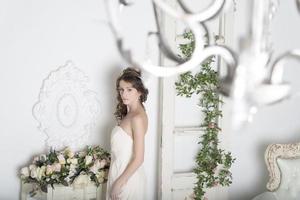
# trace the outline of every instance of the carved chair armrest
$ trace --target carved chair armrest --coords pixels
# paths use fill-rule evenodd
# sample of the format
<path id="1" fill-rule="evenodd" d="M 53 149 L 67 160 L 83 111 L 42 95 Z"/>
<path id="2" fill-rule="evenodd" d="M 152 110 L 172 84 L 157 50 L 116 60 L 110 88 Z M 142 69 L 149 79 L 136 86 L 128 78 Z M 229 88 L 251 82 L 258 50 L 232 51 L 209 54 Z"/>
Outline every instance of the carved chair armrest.
<path id="1" fill-rule="evenodd" d="M 300 158 L 300 143 L 297 143 L 293 144 L 272 144 L 268 146 L 265 152 L 265 160 L 269 174 L 269 180 L 266 186 L 269 191 L 275 191 L 279 187 L 281 179 L 281 173 L 277 162 L 277 158 L 289 159 Z"/>

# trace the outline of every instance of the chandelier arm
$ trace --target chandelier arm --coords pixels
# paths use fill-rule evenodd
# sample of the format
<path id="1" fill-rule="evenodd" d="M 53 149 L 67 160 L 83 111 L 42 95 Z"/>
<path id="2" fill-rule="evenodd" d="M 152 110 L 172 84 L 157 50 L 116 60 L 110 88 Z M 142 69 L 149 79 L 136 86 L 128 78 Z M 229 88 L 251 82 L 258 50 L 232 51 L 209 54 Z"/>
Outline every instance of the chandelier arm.
<path id="1" fill-rule="evenodd" d="M 123 37 L 120 33 L 120 27 L 118 24 L 117 17 L 113 10 L 114 6 L 111 0 L 107 1 L 106 0 L 107 4 L 109 13 L 110 24 L 109 22 L 112 31 L 115 37 L 117 45 L 117 47 L 121 55 L 127 62 L 132 64 L 133 65 L 138 67 L 143 68 L 151 73 L 153 70 L 146 67 L 150 64 L 147 61 L 143 63 L 136 61 L 132 56 L 132 54 L 130 50 L 128 50 L 124 49 L 123 41 Z M 198 54 L 203 50 L 204 42 L 200 39 L 195 39 L 195 47 L 194 52 Z M 199 62 L 199 58 L 196 57 L 198 56 L 193 56 L 193 58 L 186 62 L 184 64 L 185 67 L 193 68 L 195 64 L 195 67 Z M 197 27 L 195 23 L 191 22 L 187 22 L 187 24 L 190 24 L 191 29 L 195 31 L 195 33 L 194 33 L 196 37 L 202 32 L 198 25 Z M 161 75 L 161 70 L 158 70 L 160 74 L 158 74 L 152 73 L 154 74 L 160 76 L 168 76 L 174 74 L 172 70 L 168 69 L 166 70 L 162 70 L 163 73 Z M 158 68 L 165 68 L 167 67 L 163 67 L 159 66 Z"/>
<path id="2" fill-rule="evenodd" d="M 227 97 L 229 97 L 231 94 L 231 90 L 234 77 L 234 75 L 237 65 L 237 57 L 233 51 L 229 48 L 225 46 L 217 45 L 220 46 L 226 49 L 226 51 L 228 51 L 232 58 L 228 57 L 229 58 L 225 59 L 226 67 L 227 71 L 225 76 L 221 77 L 219 77 L 220 85 L 219 92 L 223 95 Z"/>
<path id="3" fill-rule="evenodd" d="M 107 12 L 108 22 L 110 28 L 116 40 L 123 38 L 121 34 L 121 28 L 117 15 L 116 10 L 118 9 L 114 8 L 117 6 L 113 3 L 117 2 L 113 0 L 105 0 L 105 4 Z M 119 6 L 123 5 L 124 4 L 120 4 L 120 2 L 116 5 Z"/>
<path id="4" fill-rule="evenodd" d="M 118 39 L 116 40 L 117 44 L 117 47 L 119 51 L 119 52 L 124 59 L 129 63 L 134 65 L 135 63 L 132 57 L 132 54 L 130 50 L 125 50 L 123 46 L 123 39 Z"/>
<path id="5" fill-rule="evenodd" d="M 163 1 L 161 0 L 152 0 L 155 5 L 159 7 L 159 8 L 165 12 L 170 16 L 178 19 L 186 17 L 185 16 L 185 14 L 182 14 L 178 12 L 170 6 Z"/>
<path id="6" fill-rule="evenodd" d="M 226 79 L 233 79 L 235 71 L 237 64 L 237 57 L 233 51 L 228 47 L 223 45 L 214 45 L 206 48 L 206 49 L 209 48 L 214 47 L 218 47 L 219 49 L 220 50 L 216 51 L 216 55 L 220 56 L 224 60 L 227 65 L 227 70 Z"/>
<path id="7" fill-rule="evenodd" d="M 283 54 L 276 59 L 270 70 L 270 83 L 273 84 L 278 84 L 282 83 L 283 71 L 284 64 L 285 64 L 287 59 L 290 58 L 295 58 L 300 61 L 300 49 L 295 49 L 290 51 L 289 51 Z"/>
<path id="8" fill-rule="evenodd" d="M 169 46 L 169 45 L 166 44 L 160 33 L 158 33 L 156 34 L 159 40 L 159 47 L 162 52 L 164 55 L 165 56 L 170 59 L 177 62 L 177 63 L 181 63 L 185 62 L 185 60 L 174 53 Z"/>
<path id="9" fill-rule="evenodd" d="M 189 10 L 185 13 L 180 13 L 170 6 L 163 1 L 161 0 L 153 0 L 154 3 L 163 10 L 169 15 L 175 18 L 187 18 L 192 21 L 196 21 L 200 22 L 205 21 L 212 18 L 216 16 L 220 13 L 223 8 L 225 4 L 226 0 L 215 0 L 215 2 L 209 7 L 204 11 L 199 13 L 193 14 L 189 14 Z M 179 1 L 179 5 L 184 3 L 182 2 L 180 3 Z M 184 6 L 185 8 L 187 7 L 185 6 Z"/>
<path id="10" fill-rule="evenodd" d="M 194 35 L 195 39 L 195 45 L 193 53 L 190 59 L 183 63 L 182 63 L 175 67 L 160 66 L 154 65 L 148 62 L 141 63 L 138 65 L 144 69 L 144 70 L 149 72 L 157 76 L 164 77 L 173 75 L 185 72 L 190 70 L 197 66 L 203 61 L 203 57 L 205 54 L 203 50 L 204 46 L 204 40 L 202 39 L 203 31 L 199 26 L 199 23 L 195 22 L 196 21 L 189 20 L 183 15 L 177 12 L 171 7 L 167 4 L 166 3 L 159 0 L 153 0 L 153 1 L 157 7 L 158 7 L 168 15 L 178 20 L 182 20 L 191 30 Z"/>
<path id="11" fill-rule="evenodd" d="M 148 35 L 154 34 L 158 37 L 159 43 L 159 47 L 163 54 L 168 58 L 181 64 L 182 62 L 183 64 L 186 60 L 181 57 L 177 55 L 172 51 L 170 47 L 165 41 L 160 31 L 158 32 L 152 33 L 154 32 L 149 32 Z M 208 30 L 205 24 L 203 23 L 198 23 L 202 26 L 205 33 L 206 36 L 207 34 L 207 43 L 210 44 L 210 38 L 208 32 Z"/>
<path id="12" fill-rule="evenodd" d="M 110 0 L 106 0 L 105 2 L 106 10 L 107 10 L 108 22 L 110 28 L 115 38 L 118 50 L 122 57 L 128 62 L 134 65 L 135 64 L 136 64 L 132 57 L 132 54 L 130 50 L 125 50 L 123 46 L 123 37 L 121 33 L 121 26 L 120 26 L 116 11 L 116 6 L 123 6 L 122 2 L 119 0 L 118 1 L 118 3 L 116 3 L 117 1 Z"/>
<path id="13" fill-rule="evenodd" d="M 199 23 L 202 27 L 205 33 L 204 35 L 207 39 L 207 43 L 209 46 L 211 39 L 209 33 L 209 31 L 207 25 L 203 22 L 199 22 Z"/>
<path id="14" fill-rule="evenodd" d="M 166 57 L 172 60 L 178 62 L 176 63 L 181 63 L 185 62 L 185 60 L 172 51 L 171 47 L 164 41 L 166 41 L 161 32 L 159 25 L 159 20 L 157 10 L 157 8 L 153 1 L 152 3 L 155 17 L 155 20 L 157 29 L 156 36 L 158 37 L 159 43 L 159 47 L 160 49 Z"/>
<path id="15" fill-rule="evenodd" d="M 198 66 L 209 57 L 216 55 L 220 56 L 224 59 L 228 66 L 228 70 L 234 69 L 234 67 L 236 64 L 236 60 L 234 56 L 231 52 L 227 47 L 217 46 L 211 46 L 206 48 L 199 54 L 195 54 L 199 56 L 196 56 L 192 55 L 191 59 L 182 64 L 175 66 L 177 67 L 171 66 L 173 67 L 164 66 L 164 67 L 147 63 L 140 65 L 143 69 L 157 76 L 162 77 L 173 76 L 171 75 L 180 74 L 189 71 L 196 67 L 200 67 Z"/>
<path id="16" fill-rule="evenodd" d="M 183 10 L 187 13 L 189 14 L 193 14 L 193 13 L 185 4 L 182 0 L 177 0 L 178 3 L 182 9 Z"/>
<path id="17" fill-rule="evenodd" d="M 125 6 L 129 6 L 133 4 L 134 3 L 126 0 L 119 0 L 119 2 L 120 4 Z"/>
<path id="18" fill-rule="evenodd" d="M 190 11 L 192 10 L 186 9 L 187 7 L 183 2 L 182 0 L 178 0 L 178 2 L 182 9 L 187 13 L 188 13 L 188 18 L 192 18 L 190 19 L 193 20 L 201 22 L 212 19 L 219 15 L 224 7 L 226 0 L 215 0 L 213 4 L 211 4 L 208 8 L 203 11 L 199 13 L 194 13 Z"/>
<path id="19" fill-rule="evenodd" d="M 114 33 L 117 42 L 117 46 L 120 53 L 125 60 L 130 63 L 136 66 L 140 67 L 149 72 L 157 76 L 164 77 L 173 75 L 185 72 L 190 70 L 197 66 L 201 63 L 207 58 L 214 55 L 219 55 L 224 58 L 225 62 L 233 66 L 235 65 L 235 60 L 233 55 L 226 47 L 216 46 L 210 46 L 204 49 L 204 42 L 202 38 L 203 32 L 199 26 L 199 23 L 192 20 L 188 19 L 183 15 L 179 14 L 166 4 L 161 2 L 160 0 L 153 0 L 155 3 L 160 2 L 157 5 L 164 11 L 168 14 L 186 23 L 193 33 L 195 38 L 195 46 L 193 54 L 189 60 L 175 67 L 160 66 L 154 65 L 148 62 L 138 62 L 133 59 L 132 54 L 130 50 L 125 50 L 123 46 L 123 38 L 120 33 L 120 27 L 118 24 L 117 18 L 113 11 L 113 5 L 110 0 L 105 2 L 107 2 L 109 9 L 110 25 Z"/>
<path id="20" fill-rule="evenodd" d="M 300 0 L 296 0 L 296 3 L 299 14 L 300 12 Z"/>

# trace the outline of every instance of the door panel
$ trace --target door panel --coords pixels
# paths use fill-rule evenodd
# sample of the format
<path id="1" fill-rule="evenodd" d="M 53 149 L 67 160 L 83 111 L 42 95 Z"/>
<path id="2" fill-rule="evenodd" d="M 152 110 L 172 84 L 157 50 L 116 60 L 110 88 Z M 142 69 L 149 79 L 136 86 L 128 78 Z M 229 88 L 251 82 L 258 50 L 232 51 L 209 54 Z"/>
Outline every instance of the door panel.
<path id="1" fill-rule="evenodd" d="M 175 200 L 192 199 L 193 188 L 196 181 L 196 175 L 192 172 L 195 165 L 195 158 L 198 151 L 201 147 L 198 143 L 203 132 L 200 126 L 204 117 L 198 105 L 200 96 L 195 95 L 191 98 L 180 97 L 176 95 L 175 84 L 179 77 L 174 76 L 160 79 L 160 95 L 161 135 L 159 173 L 159 199 L 166 200 Z M 182 35 L 184 28 L 181 22 L 177 22 L 169 17 L 164 16 L 164 12 L 160 16 L 161 31 L 167 39 L 172 49 L 178 49 L 177 45 L 182 39 Z M 215 35 L 223 35 L 226 40 L 225 33 L 225 24 L 227 24 L 225 14 L 221 17 L 211 21 L 207 24 L 210 31 L 210 37 L 213 39 Z M 227 200 L 227 188 L 222 188 L 216 187 L 209 190 L 206 195 L 210 200 Z M 161 59 L 161 64 L 165 66 L 177 65 L 166 58 L 162 54 Z M 175 0 L 166 0 L 166 2 L 176 7 Z M 222 64 L 216 60 L 215 66 L 218 70 Z M 193 73 L 198 72 L 199 68 L 193 70 Z M 208 1 L 200 0 L 196 2 L 206 2 Z M 221 146 L 227 146 L 223 144 Z"/>

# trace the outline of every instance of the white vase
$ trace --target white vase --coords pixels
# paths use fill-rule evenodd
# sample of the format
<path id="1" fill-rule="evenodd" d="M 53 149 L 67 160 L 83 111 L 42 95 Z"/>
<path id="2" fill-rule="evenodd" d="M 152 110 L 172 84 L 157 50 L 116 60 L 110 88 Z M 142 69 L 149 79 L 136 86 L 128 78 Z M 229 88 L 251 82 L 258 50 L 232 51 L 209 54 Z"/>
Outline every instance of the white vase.
<path id="1" fill-rule="evenodd" d="M 105 188 L 106 184 L 103 185 L 103 184 L 98 187 L 97 187 L 92 183 L 84 186 L 78 187 L 58 185 L 54 185 L 54 189 L 50 186 L 48 186 L 47 190 L 49 191 L 46 193 L 38 191 L 36 195 L 34 197 L 30 197 L 29 192 L 33 189 L 33 185 L 31 184 L 26 183 L 22 183 L 21 192 L 21 200 L 100 200 L 105 199 Z"/>

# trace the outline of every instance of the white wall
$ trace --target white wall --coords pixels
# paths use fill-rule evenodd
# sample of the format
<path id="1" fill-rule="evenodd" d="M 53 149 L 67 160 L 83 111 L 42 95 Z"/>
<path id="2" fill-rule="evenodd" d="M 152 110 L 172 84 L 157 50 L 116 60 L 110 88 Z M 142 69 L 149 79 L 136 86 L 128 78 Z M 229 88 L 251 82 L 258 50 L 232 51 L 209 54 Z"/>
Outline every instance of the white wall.
<path id="1" fill-rule="evenodd" d="M 18 170 L 29 162 L 33 155 L 44 152 L 46 136 L 37 129 L 38 124 L 32 116 L 32 108 L 38 99 L 38 94 L 43 81 L 49 73 L 62 65 L 68 60 L 72 60 L 90 79 L 89 89 L 97 92 L 101 105 L 102 111 L 97 126 L 97 131 L 91 135 L 90 144 L 98 144 L 109 149 L 109 135 L 114 123 L 113 113 L 115 100 L 114 81 L 124 64 L 118 53 L 111 33 L 103 21 L 106 19 L 102 1 L 66 0 L 29 0 L 25 1 L 17 0 L 1 0 L 0 5 L 0 89 L 1 93 L 0 104 L 0 132 L 1 136 L 0 145 L 1 166 L 0 175 L 0 199 L 18 199 L 20 182 L 18 176 Z M 239 133 L 224 132 L 229 138 L 231 151 L 237 159 L 232 169 L 233 175 L 233 183 L 230 188 L 230 200 L 246 200 L 265 190 L 265 186 L 268 176 L 264 162 L 263 154 L 267 145 L 271 143 L 299 142 L 300 116 L 298 98 L 293 98 L 280 104 L 260 109 L 251 124 Z M 157 199 L 157 160 L 158 138 L 157 130 L 158 108 L 158 85 L 157 78 L 152 77 L 148 82 L 150 93 L 146 106 L 150 121 L 149 131 L 147 135 L 145 164 L 148 178 L 148 193 L 149 199 Z M 274 57 L 288 49 L 299 47 L 300 43 L 299 15 L 296 11 L 293 0 L 282 1 L 272 25 L 272 39 L 274 43 Z M 123 34 L 130 35 L 127 44 L 134 44 L 135 53 L 141 55 L 144 50 L 144 41 L 146 30 L 154 29 L 152 10 L 150 1 L 136 1 L 137 5 L 129 10 L 123 18 L 126 26 Z M 239 0 L 237 4 L 237 11 L 235 19 L 235 42 L 245 31 L 246 0 Z M 285 79 L 293 83 L 293 91 L 300 91 L 300 81 L 296 75 L 300 72 L 299 63 L 291 62 Z M 231 105 L 229 100 L 225 105 L 224 121 L 225 125 Z M 135 16 L 144 16 L 144 20 L 137 20 Z M 134 21 L 129 24 L 126 19 Z M 294 25 L 288 23 L 289 19 Z"/>
<path id="2" fill-rule="evenodd" d="M 1 0 L 0 5 L 0 56 L 0 89 L 1 93 L 0 104 L 0 132 L 1 136 L 0 145 L 1 168 L 0 173 L 0 199 L 19 199 L 20 180 L 18 176 L 18 171 L 22 166 L 27 165 L 34 155 L 44 152 L 46 136 L 37 129 L 38 123 L 33 117 L 32 112 L 33 105 L 38 101 L 38 95 L 43 81 L 51 71 L 55 70 L 69 59 L 89 77 L 89 89 L 97 93 L 101 106 L 101 115 L 98 120 L 97 128 L 89 140 L 89 144 L 98 144 L 109 150 L 109 142 L 110 132 L 115 123 L 113 115 L 115 107 L 115 80 L 122 67 L 126 66 L 119 55 L 110 30 L 105 23 L 106 15 L 103 2 L 92 0 L 88 1 L 82 0 Z M 148 133 L 146 137 L 146 151 L 145 162 L 148 180 L 148 199 L 156 199 L 158 133 L 157 135 L 158 103 L 158 79 L 153 77 L 147 82 L 150 93 L 146 107 L 150 120 Z M 129 35 L 129 43 L 133 43 L 136 54 L 144 53 L 144 40 L 147 30 L 154 30 L 152 11 L 150 1 L 139 1 L 131 10 L 132 12 L 125 11 L 124 22 L 128 19 L 133 20 L 126 23 L 125 35 Z M 143 16 L 143 21 L 137 19 L 132 16 Z"/>
<path id="3" fill-rule="evenodd" d="M 256 195 L 266 190 L 266 185 L 268 178 L 268 174 L 264 160 L 264 152 L 268 144 L 275 143 L 286 143 L 299 142 L 300 138 L 300 110 L 299 97 L 295 97 L 281 103 L 272 106 L 261 108 L 255 116 L 253 122 L 239 132 L 225 132 L 224 134 L 228 135 L 230 143 L 231 150 L 236 159 L 232 169 L 233 175 L 233 183 L 230 188 L 229 200 L 245 200 L 250 199 Z M 279 55 L 289 49 L 300 47 L 300 15 L 297 13 L 294 1 L 280 1 L 280 6 L 272 22 L 271 31 L 274 50 L 273 61 Z M 247 22 L 246 20 L 247 8 L 246 0 L 236 1 L 237 9 L 235 16 L 235 36 L 236 48 L 238 41 L 238 37 L 245 34 Z M 299 62 L 289 62 L 287 65 L 287 72 L 284 76 L 285 80 L 292 83 L 292 90 L 295 92 L 300 90 L 300 79 L 297 77 L 300 72 Z M 229 117 L 229 109 L 233 106 L 230 101 L 226 101 L 224 110 L 226 110 L 223 123 L 227 121 Z"/>

